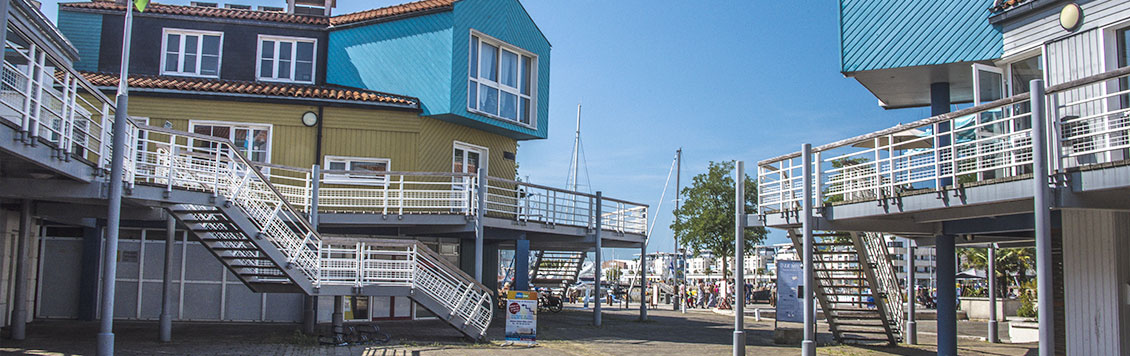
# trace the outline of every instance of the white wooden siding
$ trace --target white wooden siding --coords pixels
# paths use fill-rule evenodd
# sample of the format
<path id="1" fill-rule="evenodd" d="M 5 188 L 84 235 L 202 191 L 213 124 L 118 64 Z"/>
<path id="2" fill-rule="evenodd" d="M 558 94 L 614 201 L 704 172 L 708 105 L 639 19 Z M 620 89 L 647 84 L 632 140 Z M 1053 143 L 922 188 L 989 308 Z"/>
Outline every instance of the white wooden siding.
<path id="1" fill-rule="evenodd" d="M 1126 317 L 1126 307 L 1122 290 L 1127 281 L 1126 241 L 1130 232 L 1130 213 L 1122 212 L 1091 210 L 1064 210 L 1062 214 L 1064 279 L 1065 283 L 1066 348 L 1068 355 L 1122 355 L 1126 349 L 1125 328 L 1130 321 Z"/>
<path id="2" fill-rule="evenodd" d="M 1019 21 L 1011 22 L 1003 27 L 1003 42 L 1004 58 L 1040 47 L 1044 43 L 1070 34 L 1059 26 L 1059 12 L 1062 6 L 1053 6 Z M 1102 0 L 1085 2 L 1081 1 L 1079 5 L 1083 11 L 1083 23 L 1076 33 L 1102 28 L 1130 19 L 1130 1 L 1120 0 Z"/>

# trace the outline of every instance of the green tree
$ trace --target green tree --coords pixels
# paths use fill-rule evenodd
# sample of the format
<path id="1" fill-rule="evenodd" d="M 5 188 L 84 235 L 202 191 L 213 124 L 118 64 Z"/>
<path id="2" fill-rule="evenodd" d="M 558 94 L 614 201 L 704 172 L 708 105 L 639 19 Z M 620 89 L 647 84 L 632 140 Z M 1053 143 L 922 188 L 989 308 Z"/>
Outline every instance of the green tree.
<path id="1" fill-rule="evenodd" d="M 729 269 L 726 264 L 734 254 L 735 242 L 735 215 L 734 162 L 710 162 L 707 172 L 694 176 L 691 186 L 684 188 L 681 193 L 684 198 L 682 206 L 674 212 L 675 218 L 671 226 L 675 234 L 676 242 L 694 251 L 708 250 L 722 260 L 723 278 L 729 278 Z M 755 181 L 748 175 L 745 180 L 744 205 L 747 213 L 756 212 L 757 189 Z M 753 252 L 753 246 L 763 242 L 768 232 L 762 227 L 745 229 L 746 253 Z"/>
<path id="2" fill-rule="evenodd" d="M 1035 248 L 1008 248 L 996 250 L 996 276 L 998 286 L 1020 286 L 1028 280 L 1026 272 L 1034 268 Z M 958 252 L 962 259 L 964 268 L 968 269 L 987 270 L 988 266 L 988 252 L 986 248 L 961 248 Z M 1009 288 L 998 288 L 998 296 L 1006 296 Z"/>

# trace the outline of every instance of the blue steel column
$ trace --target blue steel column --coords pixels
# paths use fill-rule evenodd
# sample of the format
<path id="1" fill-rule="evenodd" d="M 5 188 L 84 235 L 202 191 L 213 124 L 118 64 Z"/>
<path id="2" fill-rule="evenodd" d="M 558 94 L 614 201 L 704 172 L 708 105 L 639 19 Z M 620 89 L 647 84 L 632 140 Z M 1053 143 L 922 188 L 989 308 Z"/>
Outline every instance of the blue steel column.
<path id="1" fill-rule="evenodd" d="M 802 198 L 803 247 L 804 307 L 804 338 L 802 342 L 802 354 L 806 356 L 816 356 L 815 307 L 814 293 L 813 248 L 814 244 L 813 231 L 813 193 L 812 188 L 813 176 L 811 144 L 805 143 L 802 147 L 801 155 L 802 165 L 802 185 L 803 189 Z"/>
<path id="2" fill-rule="evenodd" d="M 1048 156 L 1046 146 L 1045 90 L 1043 80 L 1032 80 L 1030 84 L 1032 123 L 1033 163 L 1034 221 L 1037 269 L 1037 284 L 1039 332 L 1039 356 L 1050 356 L 1054 354 L 1055 346 L 1055 336 L 1053 319 L 1052 258 L 1051 222 L 1050 211 L 1051 206 L 1048 171 Z"/>
<path id="3" fill-rule="evenodd" d="M 734 304 L 734 313 L 733 351 L 734 356 L 745 356 L 744 314 L 744 225 L 745 221 L 744 200 L 744 161 L 736 161 L 735 184 L 735 275 L 734 289 L 735 293 Z"/>
<path id="4" fill-rule="evenodd" d="M 936 235 L 936 250 L 937 258 L 936 263 L 937 285 L 937 343 L 939 356 L 957 356 L 956 287 L 956 270 L 955 237 L 951 235 Z"/>
<path id="5" fill-rule="evenodd" d="M 21 211 L 19 218 L 19 231 L 16 243 L 17 250 L 15 254 L 15 267 L 13 295 L 12 299 L 13 309 L 10 315 L 11 327 L 11 340 L 24 340 L 26 333 L 28 290 L 28 249 L 31 238 L 32 220 L 32 200 L 22 200 Z"/>
<path id="6" fill-rule="evenodd" d="M 530 241 L 526 239 L 526 233 L 522 231 L 520 239 L 516 241 L 516 245 L 514 259 L 514 284 L 512 290 L 521 291 L 526 291 L 530 290 L 529 281 L 529 269 Z"/>

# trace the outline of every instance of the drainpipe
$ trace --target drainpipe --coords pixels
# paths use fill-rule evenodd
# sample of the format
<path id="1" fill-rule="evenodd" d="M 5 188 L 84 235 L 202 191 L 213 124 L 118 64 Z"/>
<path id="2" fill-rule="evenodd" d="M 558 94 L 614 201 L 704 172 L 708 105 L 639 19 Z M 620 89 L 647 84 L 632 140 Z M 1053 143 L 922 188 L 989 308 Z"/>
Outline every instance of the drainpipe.
<path id="1" fill-rule="evenodd" d="M 318 118 L 316 128 L 316 148 L 315 155 L 313 164 L 317 165 L 321 164 L 322 158 L 323 127 L 324 123 L 324 106 L 318 106 L 317 110 L 317 114 Z"/>

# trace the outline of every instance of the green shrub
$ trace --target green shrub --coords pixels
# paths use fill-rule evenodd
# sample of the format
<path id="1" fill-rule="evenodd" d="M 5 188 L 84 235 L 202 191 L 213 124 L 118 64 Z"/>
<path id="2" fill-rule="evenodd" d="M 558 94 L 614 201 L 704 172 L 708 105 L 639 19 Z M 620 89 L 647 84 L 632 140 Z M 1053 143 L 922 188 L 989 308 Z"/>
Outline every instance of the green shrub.
<path id="1" fill-rule="evenodd" d="M 1034 293 L 1026 292 L 1020 296 L 1021 305 L 1017 312 L 1017 316 L 1025 318 L 1034 318 L 1038 317 L 1038 313 L 1036 309 Z"/>

